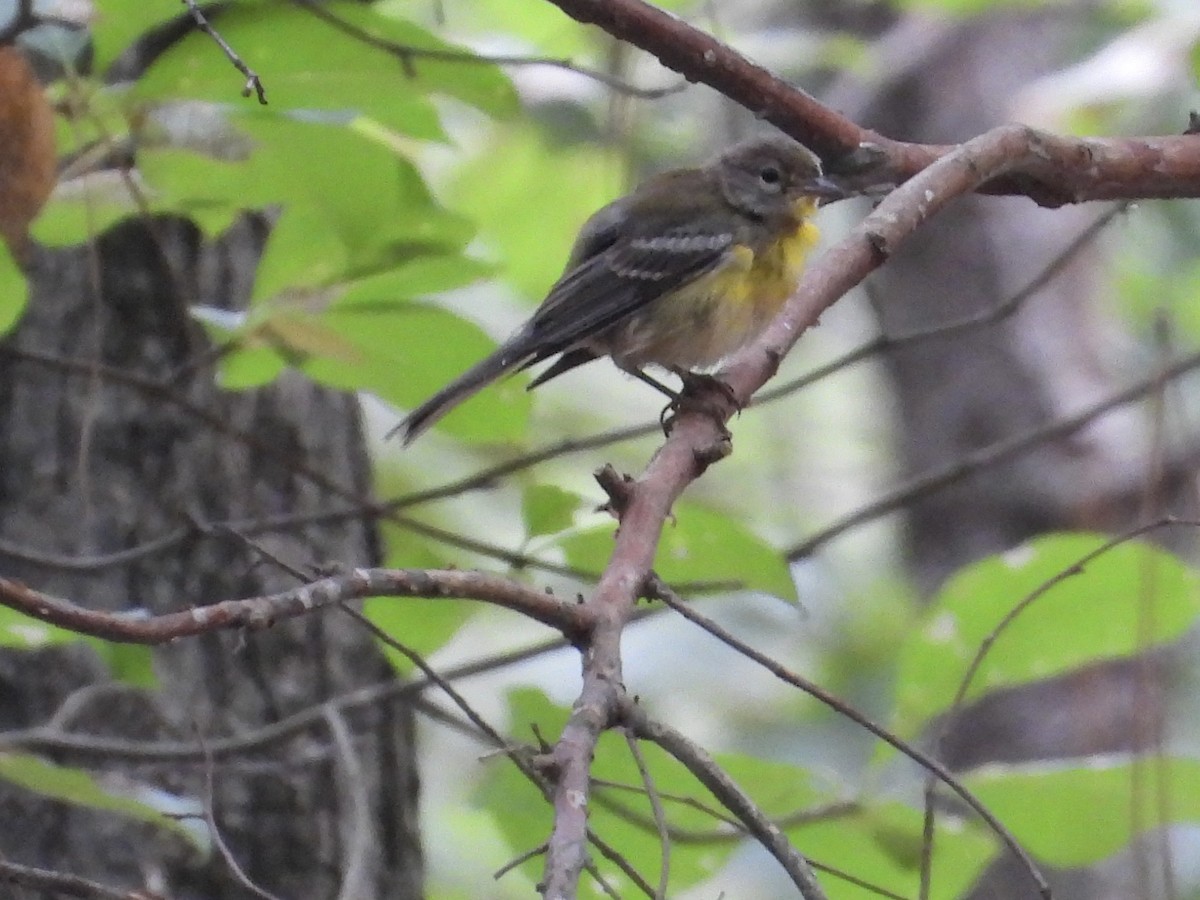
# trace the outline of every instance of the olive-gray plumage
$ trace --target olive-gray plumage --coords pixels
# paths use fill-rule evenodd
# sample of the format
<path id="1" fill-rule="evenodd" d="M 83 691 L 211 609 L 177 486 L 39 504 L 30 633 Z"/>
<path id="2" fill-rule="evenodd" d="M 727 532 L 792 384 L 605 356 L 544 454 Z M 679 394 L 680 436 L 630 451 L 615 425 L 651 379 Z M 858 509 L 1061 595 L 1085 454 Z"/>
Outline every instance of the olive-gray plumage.
<path id="1" fill-rule="evenodd" d="M 843 196 L 838 188 L 822 176 L 818 158 L 800 144 L 781 136 L 764 136 L 738 144 L 703 167 L 666 171 L 594 213 L 581 229 L 564 271 L 534 315 L 494 352 L 414 410 L 394 430 L 408 444 L 444 414 L 505 373 L 525 369 L 558 355 L 558 359 L 531 383 L 530 388 L 599 356 L 610 355 L 621 370 L 638 373 L 649 363 L 680 370 L 713 365 L 757 335 L 793 290 L 803 259 L 817 232 L 807 221 L 820 199 Z"/>

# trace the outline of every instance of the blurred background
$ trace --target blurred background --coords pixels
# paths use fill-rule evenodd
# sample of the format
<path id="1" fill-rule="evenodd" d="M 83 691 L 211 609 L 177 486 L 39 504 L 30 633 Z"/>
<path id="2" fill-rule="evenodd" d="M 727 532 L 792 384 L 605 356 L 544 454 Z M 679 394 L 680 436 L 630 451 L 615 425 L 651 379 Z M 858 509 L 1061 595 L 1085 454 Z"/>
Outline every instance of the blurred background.
<path id="1" fill-rule="evenodd" d="M 278 466 L 261 446 L 159 408 L 132 411 L 106 377 L 53 405 L 0 391 L 5 440 L 0 540 L 32 521 L 42 549 L 126 552 L 184 528 L 185 556 L 169 567 L 156 556 L 103 580 L 0 546 L 7 573 L 48 591 L 101 598 L 104 608 L 159 611 L 293 586 L 264 559 L 269 551 L 311 572 L 331 563 L 501 570 L 572 597 L 606 562 L 612 528 L 592 473 L 605 463 L 636 476 L 661 442 L 659 396 L 601 361 L 526 393 L 522 376 L 486 390 L 406 450 L 382 438 L 400 416 L 523 322 L 561 272 L 576 230 L 593 211 L 657 170 L 699 162 L 769 125 L 543 0 L 390 0 L 326 5 L 341 18 L 425 49 L 474 51 L 493 62 L 396 56 L 368 66 L 363 45 L 290 4 L 229 3 L 203 7 L 234 48 L 263 75 L 271 106 L 235 99 L 243 80 L 173 3 L 35 3 L 43 17 L 86 21 L 25 29 L 15 40 L 47 80 L 58 119 L 59 189 L 33 228 L 29 308 L 0 305 L 7 359 L 41 344 L 135 369 L 290 458 Z M 1045 867 L 1061 900 L 1200 897 L 1200 761 L 1194 528 L 1160 525 L 1163 517 L 1198 518 L 1200 218 L 1195 202 L 1092 203 L 1048 211 L 1023 198 L 979 197 L 953 203 L 803 337 L 760 399 L 732 422 L 734 453 L 691 487 L 668 524 L 657 570 L 731 633 L 937 755 L 981 792 Z M 1073 135 L 1181 134 L 1198 104 L 1200 5 L 1188 0 L 674 0 L 658 3 L 861 124 L 895 139 L 952 144 L 1013 120 Z M 813 857 L 916 898 L 923 777 L 862 730 L 677 617 L 648 610 L 623 641 L 625 686 L 649 709 L 728 761 L 755 761 L 745 774 L 760 791 L 791 783 L 775 808 L 814 812 L 817 827 L 788 834 Z M 547 810 L 439 693 L 427 690 L 413 720 L 395 693 L 357 733 L 380 817 L 409 839 L 418 778 L 426 896 L 440 900 L 530 897 L 542 866 L 537 857 L 495 881 L 492 874 L 546 837 Z M 368 634 L 314 621 L 155 652 L 157 677 L 183 691 L 157 702 L 155 739 L 236 736 L 394 676 Z M 540 625 L 479 605 L 372 599 L 364 611 L 377 626 L 420 649 L 484 718 L 517 742 L 550 741 L 579 689 L 579 657 Z M 402 896 L 382 875 L 371 892 L 338 893 L 343 810 L 320 805 L 342 785 L 323 731 L 292 758 L 222 763 L 221 799 L 224 828 L 258 877 L 318 896 Z M 767 854 L 712 821 L 676 860 L 680 899 L 772 900 L 796 894 Z M 1027 873 L 941 799 L 945 837 L 933 897 L 1033 898 Z M 1146 533 L 1053 593 L 1060 605 L 1001 641 L 960 710 L 948 701 L 972 657 L 1014 607 L 1114 536 L 1145 525 Z M 38 667 L 6 649 L 1 673 L 15 701 L 0 725 L 32 727 L 98 678 L 92 656 L 70 688 L 45 686 L 66 664 L 50 653 Z M 120 840 L 69 856 L 45 850 L 63 829 L 47 814 L 36 839 L 0 827 L 0 851 L 87 872 L 146 851 Z M 818 218 L 826 247 L 871 210 L 867 199 L 828 206 Z M 210 861 L 177 897 L 243 896 Z M 195 803 L 202 759 L 147 780 Z M 285 826 L 312 816 L 291 857 L 261 825 L 264 809 Z M 53 469 L 54 504 L 24 491 L 25 473 Z M 104 281 L 104 305 L 86 292 L 97 262 L 134 268 Z M 217 522 L 266 544 L 210 549 Z M 416 844 L 379 869 L 421 874 Z M 878 896 L 873 889 L 831 877 L 831 898 Z M 654 852 L 659 838 L 643 821 L 628 840 Z M 416 730 L 416 760 L 389 755 Z M 1096 775 L 1075 793 L 1051 775 Z M 133 495 L 141 506 L 119 516 L 97 515 Z M 3 302 L 25 293 L 2 267 Z M 303 522 L 298 536 L 270 524 L 287 515 Z M 183 447 L 205 451 L 180 478 Z M 411 677 L 412 664 L 385 650 L 395 670 Z M 193 866 L 158 853 L 163 870 Z M 358 492 L 334 491 L 313 470 Z"/>

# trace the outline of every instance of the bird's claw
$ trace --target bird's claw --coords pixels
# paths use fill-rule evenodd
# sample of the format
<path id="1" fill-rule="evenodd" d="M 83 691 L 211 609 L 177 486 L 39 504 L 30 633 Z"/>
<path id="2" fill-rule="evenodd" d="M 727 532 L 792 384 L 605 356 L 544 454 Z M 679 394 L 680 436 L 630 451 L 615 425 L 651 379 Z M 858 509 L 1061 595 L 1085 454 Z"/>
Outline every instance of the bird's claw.
<path id="1" fill-rule="evenodd" d="M 673 371 L 682 381 L 682 391 L 665 406 L 660 414 L 660 422 L 665 435 L 669 436 L 678 416 L 686 412 L 696 412 L 710 417 L 719 430 L 723 440 L 731 440 L 731 435 L 725 424 L 728 405 L 740 412 L 741 406 L 732 387 L 726 382 L 712 375 L 678 369 Z M 710 396 L 715 391 L 723 395 L 723 402 Z"/>

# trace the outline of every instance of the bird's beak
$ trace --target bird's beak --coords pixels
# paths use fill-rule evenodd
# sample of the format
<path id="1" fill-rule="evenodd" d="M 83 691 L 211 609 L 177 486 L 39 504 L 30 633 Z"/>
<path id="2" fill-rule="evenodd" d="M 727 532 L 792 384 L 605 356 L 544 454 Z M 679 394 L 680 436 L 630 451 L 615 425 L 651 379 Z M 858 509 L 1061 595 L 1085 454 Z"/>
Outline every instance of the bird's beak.
<path id="1" fill-rule="evenodd" d="M 802 189 L 804 194 L 827 203 L 846 198 L 853 194 L 825 175 L 820 175 L 803 182 Z"/>

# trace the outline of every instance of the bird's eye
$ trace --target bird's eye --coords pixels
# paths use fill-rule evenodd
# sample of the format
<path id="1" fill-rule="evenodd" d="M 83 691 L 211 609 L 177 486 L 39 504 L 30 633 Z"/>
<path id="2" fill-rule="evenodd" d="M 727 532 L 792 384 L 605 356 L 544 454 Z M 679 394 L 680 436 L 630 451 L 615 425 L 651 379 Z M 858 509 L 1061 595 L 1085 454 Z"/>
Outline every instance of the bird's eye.
<path id="1" fill-rule="evenodd" d="M 777 186 L 782 181 L 782 174 L 779 167 L 773 164 L 767 164 L 760 169 L 759 176 L 760 180 L 764 185 L 771 186 Z"/>

